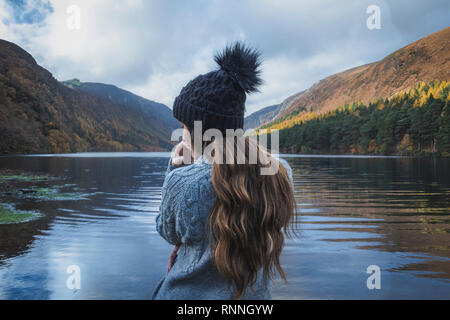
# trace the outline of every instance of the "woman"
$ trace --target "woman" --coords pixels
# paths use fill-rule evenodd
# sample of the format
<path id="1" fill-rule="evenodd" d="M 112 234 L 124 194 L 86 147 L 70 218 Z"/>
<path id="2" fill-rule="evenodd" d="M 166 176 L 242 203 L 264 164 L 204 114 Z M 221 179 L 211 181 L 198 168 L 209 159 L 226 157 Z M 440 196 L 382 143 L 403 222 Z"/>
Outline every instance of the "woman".
<path id="1" fill-rule="evenodd" d="M 201 134 L 210 129 L 216 129 L 225 136 L 227 129 L 239 129 L 243 127 L 246 93 L 255 92 L 261 83 L 259 53 L 237 42 L 215 56 L 219 69 L 197 77 L 186 85 L 175 100 L 173 108 L 174 115 L 184 126 L 183 141 L 176 146 L 169 163 L 163 187 L 160 212 L 156 219 L 157 230 L 161 236 L 175 247 L 170 259 L 166 275 L 160 281 L 153 292 L 153 299 L 271 299 L 271 280 L 276 271 L 286 280 L 279 258 L 284 242 L 284 236 L 295 210 L 291 169 L 285 160 L 278 161 L 251 139 L 242 137 L 230 139 L 213 139 L 199 144 L 195 143 L 194 121 L 201 121 Z M 263 174 L 261 170 L 274 163 L 281 164 L 273 174 Z M 205 153 L 208 146 L 213 148 L 210 157 Z M 258 156 L 256 163 L 250 153 L 255 151 Z M 184 164 L 190 158 L 194 159 L 192 164 Z"/>

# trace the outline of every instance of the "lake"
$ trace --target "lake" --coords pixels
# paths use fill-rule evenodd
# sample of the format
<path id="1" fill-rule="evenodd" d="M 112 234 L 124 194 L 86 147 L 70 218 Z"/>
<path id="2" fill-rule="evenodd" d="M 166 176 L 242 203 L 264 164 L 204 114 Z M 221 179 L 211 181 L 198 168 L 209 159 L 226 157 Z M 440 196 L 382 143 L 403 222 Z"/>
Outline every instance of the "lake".
<path id="1" fill-rule="evenodd" d="M 296 235 L 287 241 L 282 257 L 282 263 L 288 277 L 287 286 L 278 277 L 273 284 L 273 299 L 377 299 L 450 298 L 450 158 L 410 158 L 394 157 L 282 155 L 293 168 L 298 215 L 295 220 Z M 7 203 L 21 210 L 34 210 L 37 216 L 24 223 L 0 224 L 0 299 L 149 299 L 154 286 L 164 273 L 171 248 L 156 232 L 155 225 L 169 153 L 82 153 L 63 155 L 1 156 L 0 169 L 20 169 L 43 172 L 65 178 L 57 179 L 29 181 L 23 192 L 1 195 L 0 202 Z M 81 288 L 67 286 L 68 279 L 72 276 L 70 266 L 78 268 Z M 377 276 L 379 288 L 368 289 L 367 278 Z M 377 266 L 381 272 L 373 274 L 366 272 L 369 266 Z"/>

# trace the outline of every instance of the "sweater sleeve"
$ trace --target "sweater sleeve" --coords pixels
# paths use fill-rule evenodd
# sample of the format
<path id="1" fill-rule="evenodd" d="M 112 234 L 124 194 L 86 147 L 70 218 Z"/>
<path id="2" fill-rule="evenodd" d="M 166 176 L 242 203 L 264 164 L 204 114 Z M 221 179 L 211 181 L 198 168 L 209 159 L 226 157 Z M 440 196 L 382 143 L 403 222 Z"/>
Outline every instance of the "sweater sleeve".
<path id="1" fill-rule="evenodd" d="M 162 199 L 159 211 L 159 213 L 156 218 L 156 225 L 158 233 L 171 244 L 175 245 L 179 244 L 179 240 L 173 234 L 174 226 L 170 225 L 174 223 L 173 218 L 170 214 L 172 208 L 169 201 L 166 201 L 167 197 L 167 183 L 169 174 L 176 168 L 172 164 L 172 157 L 169 157 L 169 159 L 165 174 L 165 177 L 162 190 Z"/>
<path id="2" fill-rule="evenodd" d="M 183 243 L 190 244 L 200 240 L 204 235 L 204 223 L 206 218 L 209 213 L 210 206 L 206 202 L 214 200 L 205 182 L 190 179 L 185 177 L 181 174 L 185 168 L 169 172 L 164 182 L 162 190 L 162 198 L 159 213 L 156 219 L 156 227 L 159 234 L 167 241 L 171 244 L 176 245 Z"/>
<path id="3" fill-rule="evenodd" d="M 169 160 L 167 168 L 165 173 L 165 177 L 167 177 L 168 174 L 174 169 L 176 168 L 172 165 L 172 157 L 170 157 Z"/>
<path id="4" fill-rule="evenodd" d="M 294 187 L 294 183 L 292 169 L 288 163 L 285 159 L 279 158 L 280 163 L 284 166 L 288 174 L 290 182 L 292 186 L 293 189 Z"/>
<path id="5" fill-rule="evenodd" d="M 176 245 L 180 244 L 181 240 L 176 231 L 176 224 L 175 207 L 176 207 L 172 193 L 173 185 L 173 173 L 171 169 L 171 162 L 169 162 L 165 178 L 162 189 L 161 202 L 158 215 L 156 218 L 156 227 L 159 234 L 167 241 L 171 244 Z"/>

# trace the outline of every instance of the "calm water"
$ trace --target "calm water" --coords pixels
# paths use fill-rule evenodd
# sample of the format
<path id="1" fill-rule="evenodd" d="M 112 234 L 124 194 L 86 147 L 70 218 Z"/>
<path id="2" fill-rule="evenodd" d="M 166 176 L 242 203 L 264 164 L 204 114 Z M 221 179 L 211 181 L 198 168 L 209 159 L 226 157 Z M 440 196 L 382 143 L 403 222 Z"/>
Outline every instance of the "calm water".
<path id="1" fill-rule="evenodd" d="M 295 193 L 300 214 L 297 220 L 297 236 L 287 242 L 282 259 L 289 282 L 287 286 L 277 279 L 273 286 L 273 297 L 290 299 L 331 298 L 347 299 L 416 298 L 431 298 L 450 299 L 450 159 L 425 159 L 403 158 L 286 156 L 294 171 Z M 155 231 L 155 221 L 160 201 L 160 193 L 169 154 L 159 153 L 101 153 L 60 156 L 26 156 L 0 157 L 0 168 L 35 170 L 66 176 L 64 180 L 30 183 L 39 186 L 60 185 L 65 192 L 80 192 L 86 196 L 67 200 L 48 200 L 25 198 L 3 197 L 3 202 L 14 203 L 18 209 L 36 209 L 42 214 L 40 218 L 25 223 L 0 225 L 0 299 L 145 299 L 149 297 L 155 284 L 163 274 L 171 248 Z M 381 270 L 381 289 L 368 290 L 366 267 L 377 264 Z M 71 265 L 79 265 L 81 273 L 81 290 L 67 289 L 66 282 L 68 277 L 67 268 Z"/>

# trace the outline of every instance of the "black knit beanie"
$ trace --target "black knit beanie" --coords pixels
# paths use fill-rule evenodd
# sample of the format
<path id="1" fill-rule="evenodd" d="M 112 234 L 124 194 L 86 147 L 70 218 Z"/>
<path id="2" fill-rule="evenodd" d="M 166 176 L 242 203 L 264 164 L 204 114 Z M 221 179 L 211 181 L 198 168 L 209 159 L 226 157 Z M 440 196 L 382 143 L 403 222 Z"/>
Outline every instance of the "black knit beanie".
<path id="1" fill-rule="evenodd" d="M 218 129 L 224 133 L 226 129 L 234 129 L 243 128 L 246 96 L 246 93 L 258 92 L 257 86 L 261 84 L 262 80 L 259 76 L 260 72 L 259 67 L 261 63 L 260 58 L 260 54 L 255 50 L 249 48 L 239 42 L 237 42 L 232 45 L 225 48 L 222 53 L 217 53 L 214 57 L 215 62 L 219 65 L 219 69 L 196 77 L 183 87 L 180 93 L 175 99 L 173 107 L 173 116 L 190 128 L 194 128 L 194 121 L 202 121 L 202 126 L 203 132 L 210 128 L 214 128 Z"/>

